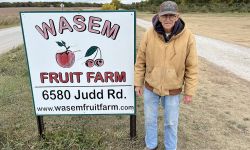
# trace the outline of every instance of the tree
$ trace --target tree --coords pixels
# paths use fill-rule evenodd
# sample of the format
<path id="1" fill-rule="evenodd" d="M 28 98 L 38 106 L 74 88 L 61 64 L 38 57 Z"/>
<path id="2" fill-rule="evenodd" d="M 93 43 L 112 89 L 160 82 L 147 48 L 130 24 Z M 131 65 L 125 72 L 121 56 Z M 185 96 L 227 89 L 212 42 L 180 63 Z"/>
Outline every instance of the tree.
<path id="1" fill-rule="evenodd" d="M 113 4 L 103 4 L 102 6 L 102 10 L 116 10 L 116 6 Z"/>
<path id="2" fill-rule="evenodd" d="M 112 0 L 111 5 L 114 5 L 116 8 L 117 11 L 119 9 L 121 4 L 120 0 Z"/>

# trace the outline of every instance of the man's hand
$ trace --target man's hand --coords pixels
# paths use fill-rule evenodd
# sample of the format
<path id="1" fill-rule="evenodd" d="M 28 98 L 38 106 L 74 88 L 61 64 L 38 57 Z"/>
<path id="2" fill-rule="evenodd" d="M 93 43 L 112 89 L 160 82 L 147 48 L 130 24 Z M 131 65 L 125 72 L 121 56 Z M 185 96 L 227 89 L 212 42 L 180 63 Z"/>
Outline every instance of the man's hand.
<path id="1" fill-rule="evenodd" d="M 192 96 L 186 95 L 185 94 L 183 98 L 184 104 L 189 104 L 192 100 Z"/>
<path id="2" fill-rule="evenodd" d="M 135 89 L 137 96 L 142 96 L 143 92 L 143 87 L 140 86 L 136 86 Z"/>

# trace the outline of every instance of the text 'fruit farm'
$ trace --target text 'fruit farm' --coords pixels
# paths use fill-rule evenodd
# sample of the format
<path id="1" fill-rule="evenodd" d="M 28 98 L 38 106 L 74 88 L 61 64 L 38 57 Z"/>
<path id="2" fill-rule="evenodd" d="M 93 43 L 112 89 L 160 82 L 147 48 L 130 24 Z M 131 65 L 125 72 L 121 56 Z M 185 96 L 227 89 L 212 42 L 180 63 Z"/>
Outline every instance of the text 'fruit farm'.
<path id="1" fill-rule="evenodd" d="M 96 34 L 100 34 L 107 37 L 112 39 L 115 40 L 118 34 L 120 29 L 120 25 L 116 24 L 113 24 L 113 27 L 111 21 L 107 20 L 106 19 L 103 23 L 102 20 L 102 18 L 98 17 L 90 16 L 87 21 L 84 16 L 80 15 L 76 15 L 72 18 L 73 24 L 68 21 L 66 17 L 62 16 L 59 18 L 59 22 L 58 26 L 55 26 L 55 22 L 53 19 L 49 19 L 48 23 L 44 22 L 43 21 L 41 27 L 38 25 L 35 26 L 36 30 L 42 35 L 44 39 L 48 40 L 49 38 L 49 32 L 52 36 L 56 36 L 58 33 L 62 34 L 65 32 L 63 31 L 73 32 L 74 30 L 78 32 L 83 32 L 87 30 L 88 32 Z M 55 28 L 58 27 L 58 30 Z"/>
<path id="2" fill-rule="evenodd" d="M 87 83 L 97 83 L 102 82 L 100 83 L 109 82 L 126 82 L 126 72 L 124 71 L 120 71 L 122 72 L 115 71 L 117 72 L 103 72 L 105 73 L 97 72 L 86 72 L 85 77 L 83 76 L 83 72 L 64 72 L 66 73 L 58 72 L 41 72 L 40 75 L 40 79 L 41 83 L 81 83 L 81 80 L 83 77 L 86 78 Z"/>

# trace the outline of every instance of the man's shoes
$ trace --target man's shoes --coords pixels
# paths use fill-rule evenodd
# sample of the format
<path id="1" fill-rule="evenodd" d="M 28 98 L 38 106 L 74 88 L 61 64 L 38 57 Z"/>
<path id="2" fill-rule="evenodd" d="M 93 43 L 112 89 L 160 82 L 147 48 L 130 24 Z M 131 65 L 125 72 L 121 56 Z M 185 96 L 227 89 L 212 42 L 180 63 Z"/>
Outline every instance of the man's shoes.
<path id="1" fill-rule="evenodd" d="M 153 149 L 148 149 L 150 148 L 145 147 L 144 150 L 157 150 L 158 146 L 157 147 Z"/>
<path id="2" fill-rule="evenodd" d="M 158 144 L 155 148 L 151 149 L 150 149 L 146 147 L 146 143 L 144 139 L 143 142 L 144 140 L 144 146 L 145 146 L 144 150 L 157 150 L 158 146 Z"/>

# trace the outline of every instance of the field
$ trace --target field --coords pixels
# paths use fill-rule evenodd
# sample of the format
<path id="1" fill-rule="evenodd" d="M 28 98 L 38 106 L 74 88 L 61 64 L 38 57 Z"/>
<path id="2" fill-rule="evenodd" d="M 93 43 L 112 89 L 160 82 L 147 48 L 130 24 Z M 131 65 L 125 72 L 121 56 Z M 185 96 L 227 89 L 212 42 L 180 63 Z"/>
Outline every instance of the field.
<path id="1" fill-rule="evenodd" d="M 222 40 L 228 42 L 232 42 L 243 46 L 250 47 L 250 31 L 249 33 L 250 25 L 250 13 L 192 13 L 188 13 L 186 14 L 181 14 L 181 18 L 183 18 L 187 25 L 195 34 L 217 39 Z M 146 20 L 151 21 L 153 14 L 149 13 L 144 13 L 138 12 L 137 16 Z"/>
<path id="2" fill-rule="evenodd" d="M 18 47 L 5 54 L 0 56 L 0 145 L 0 149 L 68 149 L 102 150 L 104 149 L 111 150 L 140 150 L 144 148 L 143 136 L 144 138 L 143 98 L 137 97 L 137 135 L 136 139 L 131 141 L 129 138 L 129 116 L 62 116 L 44 117 L 46 125 L 46 139 L 39 142 L 36 122 L 36 118 L 34 114 L 31 97 L 27 69 L 23 47 Z M 199 84 L 197 94 L 194 98 L 193 103 L 189 105 L 181 104 L 179 127 L 179 138 L 178 147 L 182 150 L 250 150 L 250 100 L 249 102 L 250 93 L 249 89 L 250 85 L 249 81 L 243 80 L 223 69 L 218 67 L 202 58 L 199 58 Z M 205 35 L 227 41 L 232 41 L 236 43 L 250 47 L 248 39 L 244 40 L 243 36 L 250 34 L 243 27 L 249 24 L 248 14 L 227 14 L 223 17 L 219 14 L 184 14 L 183 16 L 192 30 L 197 34 Z M 159 116 L 159 150 L 164 149 L 163 140 L 163 116 L 161 108 Z M 221 20 L 237 25 L 238 21 L 237 17 L 246 21 L 238 24 L 239 28 L 229 32 L 221 23 Z M 227 33 L 233 35 L 241 31 L 243 35 L 237 34 L 237 38 L 242 39 L 240 42 L 232 39 L 229 35 L 225 40 L 221 34 Z M 137 26 L 136 42 L 138 46 L 144 31 L 144 29 Z M 210 34 L 207 30 L 207 24 L 210 17 L 214 25 L 209 27 L 213 29 Z M 150 20 L 150 14 L 137 13 L 139 17 Z M 203 18 L 208 15 L 207 19 Z M 193 23 L 192 18 L 195 20 Z"/>
<path id="3" fill-rule="evenodd" d="M 14 8 L 0 8 L 0 29 L 3 28 L 9 27 L 16 26 L 20 24 L 19 12 L 22 11 L 59 11 L 62 9 L 58 7 L 47 7 L 49 8 L 43 7 L 21 7 L 17 8 L 13 7 Z M 69 10 L 71 11 L 76 10 L 74 11 L 81 10 L 85 10 L 96 9 L 98 8 L 84 7 L 74 7 L 70 8 L 64 8 L 64 10 Z"/>

